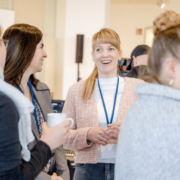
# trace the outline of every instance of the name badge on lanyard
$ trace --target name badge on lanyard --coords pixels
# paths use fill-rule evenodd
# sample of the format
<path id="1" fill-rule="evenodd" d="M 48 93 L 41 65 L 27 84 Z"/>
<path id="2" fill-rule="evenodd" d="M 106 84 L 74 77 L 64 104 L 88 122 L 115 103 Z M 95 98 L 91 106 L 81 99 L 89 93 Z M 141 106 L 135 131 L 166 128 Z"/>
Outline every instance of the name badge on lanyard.
<path id="1" fill-rule="evenodd" d="M 37 115 L 36 106 L 34 96 L 32 85 L 30 78 L 29 79 L 28 83 L 29 82 L 30 89 L 32 100 L 32 102 L 34 106 L 34 115 L 36 123 L 36 125 L 39 133 L 39 127 Z M 19 90 L 24 94 L 24 93 L 20 87 L 19 86 Z"/>
<path id="2" fill-rule="evenodd" d="M 98 78 L 97 82 L 98 80 L 98 85 L 101 98 L 105 114 L 107 123 L 107 126 L 113 122 L 114 113 L 116 104 L 118 90 L 119 84 L 119 77 L 117 77 L 117 82 L 115 94 L 113 106 L 111 117 L 110 122 L 109 120 L 106 107 L 105 104 L 103 96 L 100 85 L 99 80 Z M 111 159 L 116 157 L 116 150 L 115 146 L 118 146 L 114 144 L 108 144 L 105 146 L 101 146 L 101 159 Z"/>

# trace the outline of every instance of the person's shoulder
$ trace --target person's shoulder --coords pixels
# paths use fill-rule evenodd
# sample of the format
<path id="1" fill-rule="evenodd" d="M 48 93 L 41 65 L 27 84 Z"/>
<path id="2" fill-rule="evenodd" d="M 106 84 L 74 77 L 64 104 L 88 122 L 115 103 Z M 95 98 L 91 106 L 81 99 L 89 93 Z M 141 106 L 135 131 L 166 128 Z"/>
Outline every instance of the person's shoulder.
<path id="1" fill-rule="evenodd" d="M 7 95 L 2 92 L 0 92 L 0 100 L 1 98 L 0 103 L 0 107 L 2 108 L 6 108 L 6 107 L 10 110 L 14 109 L 15 111 L 16 108 L 14 103 Z"/>
<path id="2" fill-rule="evenodd" d="M 2 92 L 0 92 L 0 100 L 1 98 L 0 104 L 9 104 L 13 103 L 11 99 L 6 95 Z"/>
<path id="3" fill-rule="evenodd" d="M 75 97 L 80 95 L 78 94 L 81 94 L 83 89 L 83 85 L 85 81 L 86 80 L 82 80 L 80 81 L 75 83 L 70 86 L 68 90 L 68 96 L 72 96 Z"/>
<path id="4" fill-rule="evenodd" d="M 40 90 L 45 90 L 45 89 L 49 90 L 49 87 L 44 83 L 39 81 L 37 84 L 37 89 Z"/>
<path id="5" fill-rule="evenodd" d="M 81 81 L 75 83 L 71 85 L 69 89 L 75 89 L 83 87 L 83 86 L 85 82 L 85 80 L 81 80 Z"/>
<path id="6" fill-rule="evenodd" d="M 133 84 L 146 83 L 146 82 L 140 79 L 127 77 L 124 77 L 125 82 Z"/>

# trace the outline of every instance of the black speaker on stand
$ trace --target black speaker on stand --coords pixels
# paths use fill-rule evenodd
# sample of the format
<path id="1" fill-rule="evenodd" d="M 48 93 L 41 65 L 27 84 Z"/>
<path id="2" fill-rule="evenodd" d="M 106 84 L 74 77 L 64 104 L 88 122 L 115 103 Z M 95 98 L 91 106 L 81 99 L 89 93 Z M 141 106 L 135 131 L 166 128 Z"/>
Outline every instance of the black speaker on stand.
<path id="1" fill-rule="evenodd" d="M 81 79 L 79 73 L 80 75 L 79 68 L 79 64 L 83 62 L 83 49 L 84 39 L 84 35 L 79 35 L 78 33 L 76 41 L 76 62 L 78 65 L 77 73 L 78 71 L 77 76 L 77 81 L 80 81 Z"/>

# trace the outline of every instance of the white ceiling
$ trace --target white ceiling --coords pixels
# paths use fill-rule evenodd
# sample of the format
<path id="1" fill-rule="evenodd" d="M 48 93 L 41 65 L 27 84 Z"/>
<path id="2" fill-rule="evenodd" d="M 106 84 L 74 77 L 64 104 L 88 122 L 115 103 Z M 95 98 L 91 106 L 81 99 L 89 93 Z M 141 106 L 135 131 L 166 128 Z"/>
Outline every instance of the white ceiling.
<path id="1" fill-rule="evenodd" d="M 112 3 L 136 3 L 139 4 L 137 3 L 144 4 L 156 4 L 157 2 L 157 0 L 111 0 Z M 168 3 L 171 1 L 169 0 L 163 0 L 164 3 Z"/>

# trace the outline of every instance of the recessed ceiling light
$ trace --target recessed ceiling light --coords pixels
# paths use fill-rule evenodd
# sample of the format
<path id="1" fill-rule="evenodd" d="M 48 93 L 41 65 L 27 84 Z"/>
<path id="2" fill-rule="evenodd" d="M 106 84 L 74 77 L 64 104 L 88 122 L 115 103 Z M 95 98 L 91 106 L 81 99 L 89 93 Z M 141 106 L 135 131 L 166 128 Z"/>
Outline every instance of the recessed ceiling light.
<path id="1" fill-rule="evenodd" d="M 163 9 L 165 7 L 165 3 L 164 5 L 163 0 L 158 0 L 157 3 L 157 5 L 161 7 Z"/>

